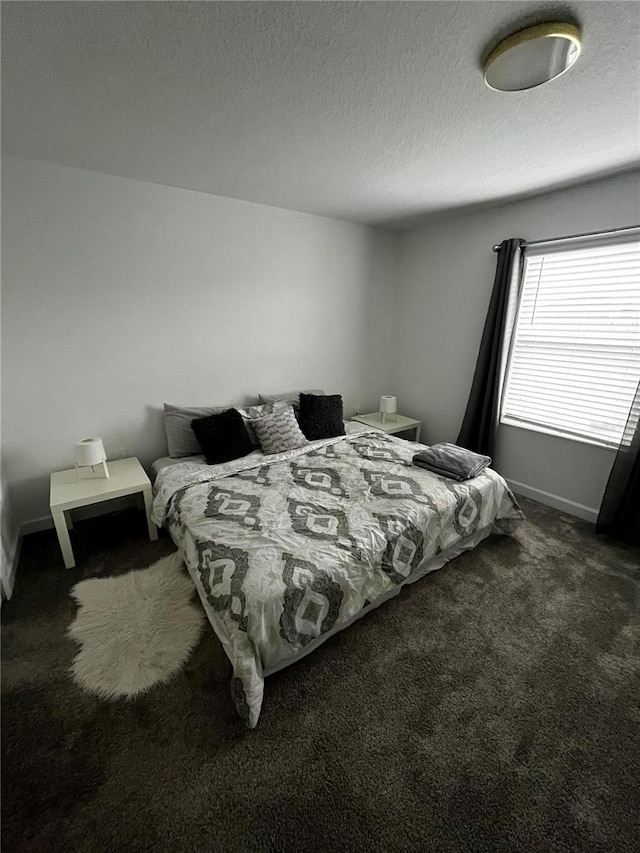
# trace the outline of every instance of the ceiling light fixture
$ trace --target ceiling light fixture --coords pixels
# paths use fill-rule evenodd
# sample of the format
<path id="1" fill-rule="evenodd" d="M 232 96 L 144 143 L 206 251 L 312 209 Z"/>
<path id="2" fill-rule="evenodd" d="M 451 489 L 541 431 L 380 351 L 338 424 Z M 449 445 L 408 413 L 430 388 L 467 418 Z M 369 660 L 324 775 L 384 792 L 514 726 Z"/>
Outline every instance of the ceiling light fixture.
<path id="1" fill-rule="evenodd" d="M 572 67 L 580 55 L 581 49 L 581 32 L 576 26 L 566 23 L 545 23 L 520 30 L 502 40 L 490 51 L 483 65 L 484 80 L 491 89 L 502 91 L 520 91 L 536 87 L 556 78 Z"/>

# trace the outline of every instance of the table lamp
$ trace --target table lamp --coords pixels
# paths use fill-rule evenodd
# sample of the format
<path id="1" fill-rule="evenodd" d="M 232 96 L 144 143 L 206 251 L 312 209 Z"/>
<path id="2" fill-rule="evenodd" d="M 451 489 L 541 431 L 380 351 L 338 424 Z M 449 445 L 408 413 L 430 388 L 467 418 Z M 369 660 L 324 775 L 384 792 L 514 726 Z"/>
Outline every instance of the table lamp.
<path id="1" fill-rule="evenodd" d="M 106 455 L 102 439 L 98 438 L 86 438 L 76 442 L 74 449 L 76 478 L 79 478 L 79 468 L 91 466 L 94 473 L 96 466 L 101 465 L 103 474 L 105 478 L 109 478 L 109 474 L 106 462 Z"/>
<path id="2" fill-rule="evenodd" d="M 396 420 L 397 403 L 397 399 L 395 396 L 387 395 L 383 395 L 380 399 L 379 410 L 383 424 L 387 421 L 387 416 L 392 416 L 392 420 Z"/>

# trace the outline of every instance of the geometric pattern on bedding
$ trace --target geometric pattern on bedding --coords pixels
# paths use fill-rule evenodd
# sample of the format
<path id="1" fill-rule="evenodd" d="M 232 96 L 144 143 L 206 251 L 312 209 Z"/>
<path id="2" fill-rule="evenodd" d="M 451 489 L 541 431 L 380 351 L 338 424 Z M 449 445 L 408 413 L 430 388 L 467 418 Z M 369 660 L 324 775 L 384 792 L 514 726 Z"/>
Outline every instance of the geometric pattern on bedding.
<path id="1" fill-rule="evenodd" d="M 410 466 L 411 462 L 406 460 L 406 456 L 401 455 L 393 446 L 375 446 L 368 436 L 360 436 L 353 446 L 356 452 L 367 459 L 380 460 L 390 462 L 394 462 Z M 384 442 L 388 437 L 383 433 L 379 438 L 376 435 L 376 440 Z"/>
<path id="2" fill-rule="evenodd" d="M 378 471 L 367 469 L 361 469 L 365 478 L 370 485 L 372 495 L 388 498 L 398 498 L 405 499 L 412 496 L 417 497 L 423 497 L 423 492 L 418 483 L 412 478 L 389 473 L 385 471 Z"/>
<path id="3" fill-rule="evenodd" d="M 453 525 L 456 532 L 463 536 L 471 535 L 477 529 L 481 515 L 482 505 L 482 496 L 478 489 L 468 483 L 463 490 L 453 481 L 444 479 L 444 485 L 455 495 L 456 503 L 453 520 Z"/>
<path id="4" fill-rule="evenodd" d="M 204 513 L 207 517 L 231 521 L 253 530 L 262 530 L 258 517 L 260 506 L 260 500 L 256 495 L 239 493 L 215 485 L 211 488 L 207 506 Z"/>
<path id="5" fill-rule="evenodd" d="M 387 545 L 381 560 L 381 568 L 395 583 L 399 583 L 408 577 L 419 564 L 423 557 L 423 545 L 424 531 L 403 519 L 393 516 L 375 513 L 374 515 L 385 534 L 387 541 Z"/>
<path id="6" fill-rule="evenodd" d="M 250 716 L 250 708 L 247 699 L 242 679 L 234 675 L 231 678 L 230 693 L 238 714 L 241 719 L 248 721 Z"/>
<path id="7" fill-rule="evenodd" d="M 309 489 L 327 492 L 334 495 L 342 496 L 346 494 L 337 471 L 329 467 L 321 468 L 292 461 L 290 465 L 294 483 Z"/>
<path id="8" fill-rule="evenodd" d="M 343 597 L 343 593 L 339 584 L 333 581 L 328 574 L 313 563 L 295 556 L 290 553 L 283 553 L 282 558 L 284 564 L 282 577 L 286 586 L 283 599 L 283 608 L 280 620 L 280 634 L 297 650 L 322 634 L 332 629 L 338 617 Z"/>
<path id="9" fill-rule="evenodd" d="M 214 610 L 228 613 L 230 619 L 237 623 L 238 629 L 247 632 L 246 601 L 242 586 L 249 567 L 247 552 L 239 548 L 232 548 L 222 544 L 209 541 L 197 544 L 198 558 L 198 573 L 208 601 Z"/>
<path id="10" fill-rule="evenodd" d="M 342 455 L 337 445 L 328 445 L 308 452 L 306 456 L 313 458 L 319 457 L 335 459 L 340 458 Z"/>
<path id="11" fill-rule="evenodd" d="M 336 546 L 348 549 L 355 552 L 359 550 L 355 541 L 350 534 L 346 514 L 341 510 L 331 507 L 288 499 L 287 506 L 292 528 L 294 532 L 313 539 L 318 539 L 333 542 Z"/>
<path id="12" fill-rule="evenodd" d="M 261 485 L 270 485 L 271 481 L 268 474 L 270 466 L 264 465 L 257 468 L 249 469 L 249 470 L 236 473 L 235 476 L 239 478 L 251 481 Z"/>

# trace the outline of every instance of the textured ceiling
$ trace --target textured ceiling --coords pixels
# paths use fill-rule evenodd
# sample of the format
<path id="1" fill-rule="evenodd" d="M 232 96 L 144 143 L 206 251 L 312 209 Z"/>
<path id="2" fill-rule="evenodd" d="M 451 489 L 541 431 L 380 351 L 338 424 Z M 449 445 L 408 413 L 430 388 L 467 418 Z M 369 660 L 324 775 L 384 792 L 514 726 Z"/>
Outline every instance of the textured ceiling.
<path id="1" fill-rule="evenodd" d="M 369 223 L 401 223 L 412 217 L 517 197 L 637 165 L 640 161 L 640 2 L 529 3 L 530 2 L 193 2 L 15 2 L 2 4 L 2 127 L 4 152 L 286 208 Z M 496 93 L 483 85 L 480 67 L 482 54 L 495 38 L 522 24 L 561 17 L 564 10 L 584 28 L 583 56 L 566 76 L 526 93 Z"/>

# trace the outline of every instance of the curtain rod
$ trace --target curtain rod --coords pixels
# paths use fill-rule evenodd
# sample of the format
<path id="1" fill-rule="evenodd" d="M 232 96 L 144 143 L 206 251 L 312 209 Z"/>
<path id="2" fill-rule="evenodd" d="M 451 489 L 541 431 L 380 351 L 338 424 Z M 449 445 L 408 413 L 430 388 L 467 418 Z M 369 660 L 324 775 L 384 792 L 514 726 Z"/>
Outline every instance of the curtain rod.
<path id="1" fill-rule="evenodd" d="M 549 239 L 523 243 L 522 248 L 545 244 L 555 244 L 563 242 L 594 237 L 623 234 L 630 231 L 640 230 L 640 226 L 630 226 L 625 228 L 613 229 L 599 232 L 595 232 L 571 235 L 559 238 L 553 238 Z M 501 244 L 497 244 L 492 247 L 492 252 L 498 252 Z"/>

